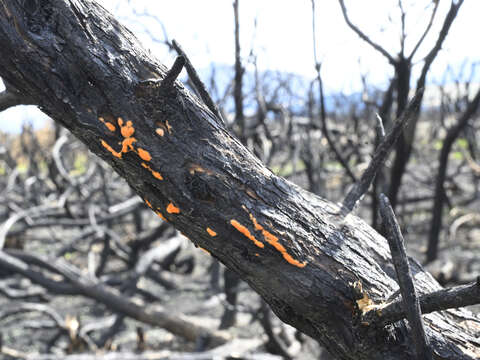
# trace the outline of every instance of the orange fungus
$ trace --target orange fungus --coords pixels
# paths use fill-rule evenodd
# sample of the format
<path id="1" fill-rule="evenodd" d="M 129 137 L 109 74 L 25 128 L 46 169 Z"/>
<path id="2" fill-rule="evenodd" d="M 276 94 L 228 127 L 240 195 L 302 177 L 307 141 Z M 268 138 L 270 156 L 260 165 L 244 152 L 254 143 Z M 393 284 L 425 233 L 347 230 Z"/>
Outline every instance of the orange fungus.
<path id="1" fill-rule="evenodd" d="M 158 215 L 157 216 L 161 218 L 162 220 L 167 222 L 167 219 L 163 216 L 161 212 L 157 210 L 157 211 L 154 212 Z"/>
<path id="2" fill-rule="evenodd" d="M 251 220 L 254 225 L 256 231 L 261 231 L 264 238 L 266 242 L 267 242 L 282 254 L 283 258 L 289 263 L 295 266 L 302 268 L 306 266 L 306 262 L 302 263 L 295 259 L 289 254 L 284 246 L 277 241 L 280 239 L 268 231 L 261 225 L 258 222 L 255 217 L 251 214 L 249 214 Z"/>
<path id="3" fill-rule="evenodd" d="M 132 136 L 134 134 L 135 130 L 133 126 L 131 121 L 127 121 L 126 125 L 124 127 L 122 124 L 123 124 L 123 120 L 122 123 L 121 125 L 119 120 L 119 124 L 121 127 L 121 133 L 123 137 L 128 138 Z"/>
<path id="4" fill-rule="evenodd" d="M 105 125 L 108 129 L 109 130 L 112 132 L 113 132 L 117 129 L 115 127 L 112 123 L 108 122 L 103 123 L 105 124 Z"/>
<path id="5" fill-rule="evenodd" d="M 141 159 L 145 161 L 149 161 L 151 160 L 151 156 L 148 151 L 145 150 L 141 148 L 138 148 L 138 154 Z"/>
<path id="6" fill-rule="evenodd" d="M 180 209 L 174 205 L 172 204 L 174 203 L 169 203 L 166 209 L 169 214 L 176 214 L 180 213 Z"/>
<path id="7" fill-rule="evenodd" d="M 246 227 L 239 223 L 237 220 L 233 219 L 230 222 L 232 226 L 246 237 L 252 241 L 253 241 L 255 245 L 261 248 L 264 248 L 264 244 L 256 239 L 249 231 Z"/>
<path id="8" fill-rule="evenodd" d="M 153 176 L 159 180 L 163 180 L 163 179 L 162 175 L 158 172 L 154 170 L 148 165 L 147 164 L 142 162 L 141 165 L 152 173 Z"/>
<path id="9" fill-rule="evenodd" d="M 216 232 L 209 227 L 207 227 L 206 230 L 208 234 L 212 237 L 214 237 L 218 234 Z"/>

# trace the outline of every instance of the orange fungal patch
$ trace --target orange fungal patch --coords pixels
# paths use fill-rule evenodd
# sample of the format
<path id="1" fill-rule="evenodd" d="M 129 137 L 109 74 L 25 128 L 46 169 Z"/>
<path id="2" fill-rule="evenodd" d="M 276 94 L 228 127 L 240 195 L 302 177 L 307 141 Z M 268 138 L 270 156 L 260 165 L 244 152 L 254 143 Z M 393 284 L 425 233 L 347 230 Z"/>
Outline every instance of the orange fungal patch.
<path id="1" fill-rule="evenodd" d="M 121 158 L 122 156 L 122 152 L 118 152 L 116 151 L 102 139 L 101 142 L 102 146 L 104 146 L 108 151 L 112 153 L 112 155 L 118 158 Z"/>
<path id="2" fill-rule="evenodd" d="M 160 217 L 163 221 L 169 222 L 167 220 L 159 210 L 156 210 L 155 212 L 159 218 Z"/>
<path id="3" fill-rule="evenodd" d="M 180 209 L 174 205 L 172 204 L 174 203 L 169 203 L 166 209 L 166 211 L 170 214 L 176 214 L 180 213 Z"/>
<path id="4" fill-rule="evenodd" d="M 137 150 L 140 158 L 145 161 L 149 161 L 151 160 L 151 156 L 148 151 L 145 150 L 141 148 L 138 148 Z"/>
<path id="5" fill-rule="evenodd" d="M 206 230 L 208 234 L 212 237 L 218 236 L 217 235 L 217 233 L 209 227 L 207 227 Z"/>
<path id="6" fill-rule="evenodd" d="M 164 130 L 160 128 L 158 128 L 157 127 L 156 132 L 158 135 L 163 137 L 164 135 Z"/>
<path id="7" fill-rule="evenodd" d="M 152 175 L 159 180 L 163 180 L 163 179 L 162 175 L 158 172 L 153 170 L 151 170 Z"/>
<path id="8" fill-rule="evenodd" d="M 291 264 L 298 267 L 302 268 L 306 266 L 306 262 L 302 263 L 295 259 L 289 254 L 284 246 L 277 241 L 280 239 L 268 231 L 261 225 L 258 222 L 255 217 L 251 214 L 249 214 L 251 220 L 254 225 L 256 231 L 261 231 L 264 237 L 265 241 L 275 248 L 276 250 L 280 252 L 285 260 Z"/>
<path id="9" fill-rule="evenodd" d="M 135 130 L 133 126 L 131 121 L 127 121 L 126 125 L 123 126 L 123 121 L 118 120 L 120 121 L 118 121 L 120 128 L 121 126 L 121 133 L 123 137 L 128 138 L 134 135 Z M 120 117 L 119 119 L 121 119 Z"/>
<path id="10" fill-rule="evenodd" d="M 112 132 L 114 132 L 116 129 L 115 125 L 107 121 L 104 121 L 106 120 L 102 117 L 97 118 L 107 127 L 107 129 L 111 131 Z"/>
<path id="11" fill-rule="evenodd" d="M 122 155 L 130 151 L 135 151 L 133 145 L 137 140 L 132 136 L 135 131 L 131 121 L 127 121 L 126 125 L 124 125 L 124 121 L 121 117 L 117 117 L 117 122 L 120 127 L 121 133 L 124 139 L 121 143 L 122 147 L 120 151 L 116 151 L 109 145 L 103 140 L 101 140 L 101 144 L 117 158 L 122 158 Z M 104 117 L 99 117 L 99 120 L 111 131 L 115 131 L 116 129 L 114 124 L 105 121 Z"/>
<path id="12" fill-rule="evenodd" d="M 233 219 L 230 222 L 232 226 L 246 237 L 252 241 L 253 241 L 255 245 L 261 248 L 264 248 L 264 244 L 256 239 L 249 231 L 244 225 L 240 224 L 237 220 Z"/>
<path id="13" fill-rule="evenodd" d="M 134 150 L 133 145 L 134 142 L 136 142 L 136 139 L 132 137 L 131 137 L 124 139 L 122 142 L 122 148 L 121 153 L 126 153 L 131 150 Z"/>
<path id="14" fill-rule="evenodd" d="M 159 180 L 163 180 L 163 179 L 162 175 L 158 172 L 154 170 L 147 164 L 142 162 L 141 165 L 152 173 L 153 176 Z"/>
<path id="15" fill-rule="evenodd" d="M 112 132 L 113 132 L 117 129 L 116 128 L 113 124 L 109 122 L 105 122 L 105 126 L 108 127 L 106 128 Z"/>

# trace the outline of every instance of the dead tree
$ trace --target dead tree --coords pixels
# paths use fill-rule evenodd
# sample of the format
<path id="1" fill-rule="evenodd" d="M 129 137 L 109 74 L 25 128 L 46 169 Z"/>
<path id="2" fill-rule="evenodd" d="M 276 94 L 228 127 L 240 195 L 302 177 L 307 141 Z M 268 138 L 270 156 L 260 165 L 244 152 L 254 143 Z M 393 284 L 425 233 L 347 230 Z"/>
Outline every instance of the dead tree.
<path id="1" fill-rule="evenodd" d="M 480 105 L 480 89 L 468 104 L 463 114 L 459 117 L 458 121 L 455 125 L 448 129 L 447 134 L 444 140 L 439 156 L 439 165 L 438 174 L 435 181 L 435 193 L 432 211 L 433 216 L 430 224 L 430 228 L 427 253 L 427 262 L 431 262 L 437 258 L 439 242 L 439 238 L 442 227 L 442 218 L 445 199 L 444 193 L 445 193 L 444 185 L 447 173 L 449 154 L 455 141 L 477 111 Z"/>
<path id="2" fill-rule="evenodd" d="M 431 15 L 424 31 L 409 54 L 405 54 L 405 48 L 407 35 L 405 27 L 405 23 L 406 14 L 401 0 L 398 2 L 401 13 L 401 28 L 400 51 L 396 56 L 391 54 L 383 47 L 375 42 L 350 20 L 344 0 L 339 0 L 343 15 L 347 24 L 358 36 L 386 58 L 394 69 L 395 75 L 394 80 L 395 84 L 397 108 L 396 110 L 397 118 L 405 110 L 408 100 L 410 90 L 411 74 L 413 63 L 413 58 L 422 44 L 430 30 L 437 12 L 439 1 L 433 1 Z M 389 197 L 393 208 L 395 209 L 402 180 L 404 174 L 413 149 L 413 144 L 419 112 L 419 110 L 404 131 L 403 135 L 399 140 L 396 146 L 396 152 L 390 176 Z M 417 92 L 425 87 L 426 77 L 434 60 L 435 60 L 464 0 L 452 1 L 450 7 L 445 17 L 440 31 L 434 45 L 426 55 L 420 75 L 417 80 L 416 87 Z M 386 96 L 386 101 L 391 101 L 391 97 Z M 384 105 L 390 107 L 391 103 L 386 102 Z"/>
<path id="3" fill-rule="evenodd" d="M 414 350 L 402 310 L 387 320 L 379 310 L 399 288 L 386 241 L 363 221 L 352 215 L 345 215 L 337 205 L 305 191 L 272 173 L 229 133 L 213 111 L 192 95 L 175 79 L 181 69 L 180 64 L 191 65 L 181 59 L 169 70 L 141 47 L 136 38 L 93 0 L 56 0 L 30 1 L 3 0 L 0 5 L 0 76 L 15 88 L 15 96 L 38 105 L 40 109 L 69 130 L 117 171 L 160 217 L 165 218 L 192 240 L 196 245 L 205 249 L 235 272 L 263 297 L 281 319 L 316 339 L 337 359 L 411 359 Z M 479 332 L 480 320 L 467 311 L 451 310 L 424 315 L 425 329 L 434 357 L 445 359 L 474 359 L 480 356 Z M 437 282 L 415 262 L 411 261 L 416 288 L 424 311 L 435 311 L 449 306 L 424 307 L 424 295 L 441 289 Z M 478 301 L 480 284 L 472 285 L 473 301 Z M 365 320 L 367 314 L 373 315 L 374 320 Z"/>

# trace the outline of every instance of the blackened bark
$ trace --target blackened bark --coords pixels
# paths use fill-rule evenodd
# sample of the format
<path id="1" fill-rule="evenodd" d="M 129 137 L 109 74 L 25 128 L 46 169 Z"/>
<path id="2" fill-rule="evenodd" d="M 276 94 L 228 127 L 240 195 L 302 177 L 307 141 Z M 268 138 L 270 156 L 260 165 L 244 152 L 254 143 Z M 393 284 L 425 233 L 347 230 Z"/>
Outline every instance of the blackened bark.
<path id="1" fill-rule="evenodd" d="M 389 198 L 393 209 L 395 209 L 403 175 L 412 150 L 412 143 L 413 139 L 409 134 L 413 132 L 406 129 L 403 134 L 399 139 L 396 145 L 395 159 L 392 167 L 389 191 Z M 405 109 L 407 104 L 410 89 L 411 63 L 409 59 L 401 58 L 394 64 L 395 72 L 397 96 L 396 95 L 397 103 L 396 115 L 399 117 Z M 412 120 L 407 127 L 416 127 Z"/>
<path id="2" fill-rule="evenodd" d="M 141 47 L 136 38 L 93 0 L 32 0 L 25 2 L 2 0 L 0 4 L 0 75 L 38 105 L 45 112 L 68 129 L 116 170 L 159 216 L 164 217 L 199 246 L 204 248 L 235 272 L 263 297 L 281 319 L 316 339 L 339 359 L 411 359 L 412 350 L 404 321 L 382 328 L 369 327 L 359 321 L 362 311 L 373 304 L 379 304 L 398 289 L 386 241 L 363 221 L 354 216 L 341 217 L 339 206 L 303 190 L 270 172 L 235 138 L 230 134 L 208 109 L 178 83 L 166 88 L 142 80 L 165 77 L 167 69 Z M 446 359 L 473 359 L 480 356 L 480 346 L 474 338 L 480 324 L 464 309 L 424 315 L 426 331 L 436 355 Z M 412 269 L 418 291 L 422 294 L 441 288 L 419 265 L 414 263 Z"/>

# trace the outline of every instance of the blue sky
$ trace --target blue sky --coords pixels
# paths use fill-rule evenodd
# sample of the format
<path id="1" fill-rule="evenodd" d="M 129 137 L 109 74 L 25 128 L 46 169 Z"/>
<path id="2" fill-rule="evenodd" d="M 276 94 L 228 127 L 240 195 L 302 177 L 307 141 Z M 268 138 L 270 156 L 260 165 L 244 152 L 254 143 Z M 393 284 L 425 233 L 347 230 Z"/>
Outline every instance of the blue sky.
<path id="1" fill-rule="evenodd" d="M 232 0 L 160 0 L 156 1 L 138 0 L 102 0 L 101 4 L 111 11 L 164 63 L 171 64 L 173 57 L 165 46 L 152 41 L 152 36 L 160 40 L 164 39 L 163 31 L 158 22 L 151 17 L 138 14 L 153 14 L 162 22 L 170 39 L 178 40 L 199 70 L 209 68 L 212 62 L 230 65 L 234 60 L 233 15 Z M 299 74 L 309 79 L 314 77 L 311 5 L 311 0 L 240 0 L 240 17 L 242 56 L 246 60 L 251 50 L 256 53 L 260 70 L 277 70 Z M 366 74 L 369 82 L 376 85 L 384 85 L 393 72 L 384 57 L 370 47 L 348 28 L 344 20 L 337 0 L 316 0 L 317 53 L 322 63 L 322 73 L 326 90 L 350 93 L 360 90 L 360 74 Z M 430 81 L 441 78 L 448 64 L 458 67 L 464 61 L 480 61 L 480 47 L 475 44 L 479 26 L 480 0 L 465 0 L 440 54 L 432 68 Z M 399 50 L 400 30 L 398 0 L 345 0 L 352 21 L 394 56 Z M 428 21 L 432 0 L 403 0 L 404 7 L 407 11 L 406 21 L 407 35 L 407 54 L 419 38 Z M 16 131 L 20 129 L 22 121 L 35 118 L 35 124 L 43 123 L 45 116 L 37 119 L 39 111 L 31 107 L 18 107 L 0 113 L 0 130 Z M 429 35 L 415 57 L 414 74 L 420 70 L 422 59 L 432 46 L 451 0 L 440 0 L 439 10 Z"/>

